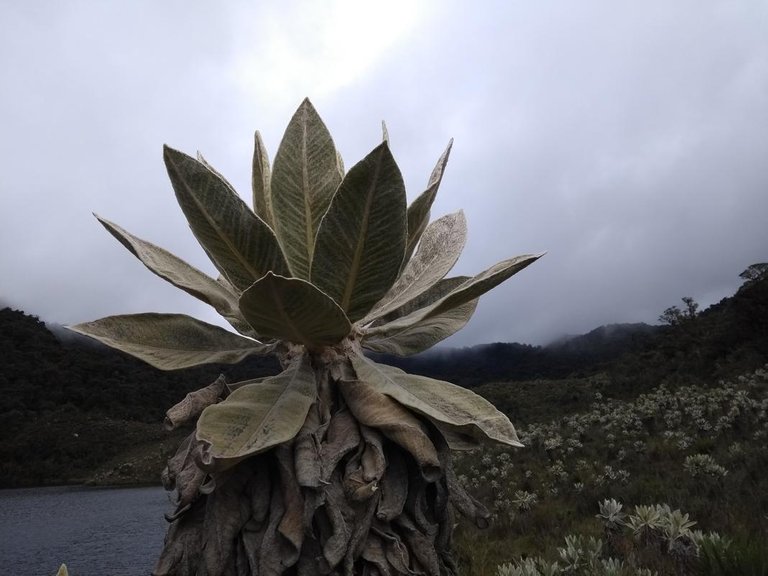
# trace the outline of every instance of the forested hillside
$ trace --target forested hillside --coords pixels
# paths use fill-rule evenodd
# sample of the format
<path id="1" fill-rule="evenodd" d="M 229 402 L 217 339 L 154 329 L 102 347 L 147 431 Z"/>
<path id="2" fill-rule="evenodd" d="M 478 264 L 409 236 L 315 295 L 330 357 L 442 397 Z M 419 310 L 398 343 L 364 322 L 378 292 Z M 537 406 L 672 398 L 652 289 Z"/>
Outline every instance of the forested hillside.
<path id="1" fill-rule="evenodd" d="M 236 366 L 209 366 L 204 368 L 170 372 L 157 370 L 131 357 L 80 337 L 69 339 L 65 346 L 35 317 L 5 307 L 0 313 L 0 423 L 0 487 L 81 482 L 92 479 L 95 474 L 102 476 L 99 480 L 111 483 L 132 482 L 138 479 L 157 482 L 168 451 L 175 450 L 178 434 L 171 437 L 162 429 L 164 412 L 191 391 L 210 383 L 222 372 L 233 381 L 277 372 L 278 366 L 273 358 L 251 358 Z M 116 456 L 129 449 L 141 453 L 143 466 L 140 470 L 126 468 Z M 141 446 L 151 445 L 149 460 Z M 123 473 L 104 476 L 114 469 Z"/>
<path id="2" fill-rule="evenodd" d="M 105 481 L 133 481 L 146 472 L 146 481 L 157 477 L 164 458 L 163 450 L 174 446 L 161 427 L 164 412 L 188 392 L 211 382 L 222 372 L 232 381 L 277 372 L 277 363 L 271 358 L 251 358 L 236 366 L 217 366 L 170 372 L 159 371 L 128 356 L 79 337 L 60 342 L 38 318 L 7 308 L 0 310 L 0 421 L 0 487 L 85 481 L 98 472 Z M 575 409 L 589 401 L 596 389 L 615 397 L 632 397 L 663 382 L 712 385 L 720 379 L 755 370 L 768 361 L 768 278 L 749 280 L 734 296 L 672 326 L 620 325 L 602 327 L 580 337 L 564 339 L 546 347 L 500 343 L 455 350 L 440 350 L 412 358 L 389 358 L 385 359 L 406 369 L 474 388 L 490 397 L 515 420 L 537 421 L 564 408 Z M 155 446 L 147 470 L 105 478 L 103 468 L 116 469 L 120 464 L 119 454 L 144 444 Z"/>

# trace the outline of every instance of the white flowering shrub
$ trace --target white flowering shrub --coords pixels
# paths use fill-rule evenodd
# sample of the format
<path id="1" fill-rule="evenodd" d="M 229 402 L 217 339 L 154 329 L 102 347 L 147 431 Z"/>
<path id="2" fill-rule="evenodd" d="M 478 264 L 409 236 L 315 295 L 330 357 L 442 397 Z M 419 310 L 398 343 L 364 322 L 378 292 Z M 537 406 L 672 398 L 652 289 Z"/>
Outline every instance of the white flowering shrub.
<path id="1" fill-rule="evenodd" d="M 561 574 L 579 574 L 585 564 L 577 544 L 602 533 L 602 555 L 589 574 L 603 574 L 606 570 L 632 575 L 692 573 L 686 564 L 695 560 L 702 542 L 709 542 L 708 530 L 729 531 L 738 514 L 728 508 L 735 502 L 742 502 L 741 517 L 760 518 L 752 510 L 753 502 L 765 508 L 763 472 L 768 466 L 768 369 L 714 386 L 662 386 L 628 400 L 610 398 L 610 382 L 601 382 L 602 392 L 592 394 L 587 408 L 546 421 L 521 423 L 519 436 L 526 449 L 514 452 L 503 449 L 463 454 L 457 461 L 460 482 L 490 508 L 497 531 L 490 536 L 498 542 L 505 566 L 515 574 L 542 573 L 542 563 L 509 561 L 510 554 L 556 561 Z M 595 517 L 594 502 L 602 503 L 594 531 L 580 532 L 589 516 Z M 626 507 L 620 503 L 639 499 L 672 503 Z M 566 535 L 581 536 L 581 540 L 568 539 L 571 547 L 558 545 Z M 700 527 L 679 510 L 684 508 L 703 523 Z M 624 554 L 627 548 L 637 552 L 632 562 Z M 606 508 L 605 502 L 614 502 L 619 510 Z M 768 509 L 761 512 L 768 522 Z"/>
<path id="2" fill-rule="evenodd" d="M 728 472 L 725 468 L 717 463 L 713 457 L 708 454 L 694 454 L 686 457 L 683 466 L 686 471 L 694 478 L 711 478 L 720 479 L 726 476 Z"/>

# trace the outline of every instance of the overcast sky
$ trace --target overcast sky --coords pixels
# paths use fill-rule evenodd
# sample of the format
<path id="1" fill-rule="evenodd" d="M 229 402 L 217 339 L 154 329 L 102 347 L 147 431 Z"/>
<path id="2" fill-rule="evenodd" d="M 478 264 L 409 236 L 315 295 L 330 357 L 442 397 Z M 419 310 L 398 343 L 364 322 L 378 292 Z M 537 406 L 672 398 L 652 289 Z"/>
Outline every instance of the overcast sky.
<path id="1" fill-rule="evenodd" d="M 536 1 L 279 1 L 0 1 L 0 302 L 64 325 L 116 314 L 150 311 L 182 312 L 214 323 L 215 312 L 150 273 L 96 222 L 93 211 L 213 274 L 214 269 L 196 243 L 179 210 L 162 161 L 163 142 L 192 154 L 199 150 L 249 199 L 253 130 L 260 129 L 273 158 L 287 122 L 303 98 L 309 96 L 330 129 L 348 168 L 380 142 L 380 120 L 387 121 L 391 145 L 412 199 L 422 191 L 435 162 L 451 136 L 455 143 L 432 217 L 464 208 L 468 221 L 469 241 L 455 272 L 474 275 L 502 258 L 548 250 L 542 259 L 484 297 L 471 323 L 447 343 L 458 346 L 497 341 L 544 343 L 563 334 L 582 333 L 607 322 L 654 322 L 665 308 L 690 295 L 705 306 L 733 293 L 740 284 L 739 273 L 752 263 L 768 260 L 768 2 L 756 0 Z"/>

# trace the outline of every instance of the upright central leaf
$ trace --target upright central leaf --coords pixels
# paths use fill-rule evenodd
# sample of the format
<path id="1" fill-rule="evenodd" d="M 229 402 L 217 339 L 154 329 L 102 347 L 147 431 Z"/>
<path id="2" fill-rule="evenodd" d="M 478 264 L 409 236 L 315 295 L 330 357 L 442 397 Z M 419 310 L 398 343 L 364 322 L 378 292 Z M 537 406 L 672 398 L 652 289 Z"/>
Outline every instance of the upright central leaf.
<path id="1" fill-rule="evenodd" d="M 311 271 L 311 281 L 340 305 L 352 322 L 359 320 L 384 296 L 397 278 L 405 252 L 406 234 L 406 195 L 402 176 L 385 141 L 351 169 L 342 182 L 322 222 L 318 235 Z"/>
<path id="2" fill-rule="evenodd" d="M 297 278 L 308 279 L 314 248 L 315 237 L 322 218 L 342 178 L 342 171 L 331 135 L 310 102 L 306 98 L 290 121 L 275 157 L 271 180 L 271 199 L 275 230 L 287 259 L 292 275 Z"/>

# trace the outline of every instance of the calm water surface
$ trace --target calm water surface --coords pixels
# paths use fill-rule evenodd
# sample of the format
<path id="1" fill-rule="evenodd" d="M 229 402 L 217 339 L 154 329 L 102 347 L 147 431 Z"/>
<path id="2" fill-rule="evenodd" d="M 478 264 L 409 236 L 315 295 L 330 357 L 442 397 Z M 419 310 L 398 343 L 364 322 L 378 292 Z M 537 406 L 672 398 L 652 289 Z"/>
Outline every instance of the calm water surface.
<path id="1" fill-rule="evenodd" d="M 18 576 L 54 576 L 62 562 L 67 564 L 71 576 L 149 576 L 160 551 L 167 526 L 163 514 L 171 510 L 166 493 L 162 488 L 137 488 L 111 489 L 76 487 L 0 490 L 0 573 Z"/>

